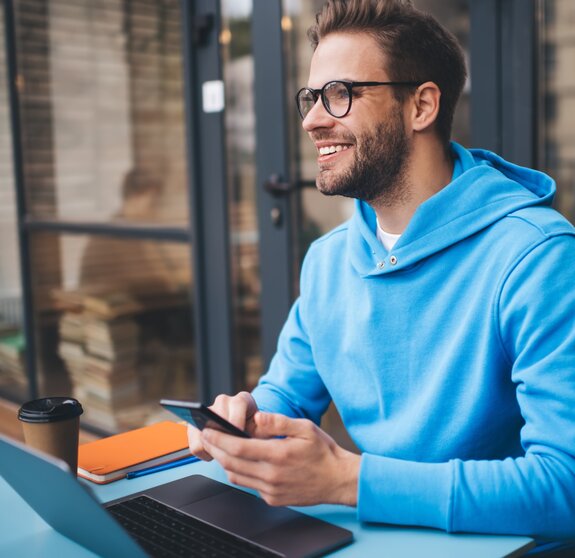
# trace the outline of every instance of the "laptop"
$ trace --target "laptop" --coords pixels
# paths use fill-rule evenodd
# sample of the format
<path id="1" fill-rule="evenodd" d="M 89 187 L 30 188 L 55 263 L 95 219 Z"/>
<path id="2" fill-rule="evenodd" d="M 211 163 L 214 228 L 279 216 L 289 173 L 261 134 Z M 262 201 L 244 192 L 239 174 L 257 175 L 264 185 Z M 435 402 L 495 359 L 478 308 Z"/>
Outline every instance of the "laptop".
<path id="1" fill-rule="evenodd" d="M 65 463 L 8 438 L 0 434 L 0 473 L 7 483 L 55 530 L 101 557 L 187 556 L 248 557 L 265 556 L 269 557 L 302 558 L 321 556 L 352 542 L 353 535 L 351 531 L 285 507 L 272 507 L 254 495 L 200 475 L 194 475 L 161 485 L 103 504 L 98 501 L 89 488 L 74 477 Z"/>

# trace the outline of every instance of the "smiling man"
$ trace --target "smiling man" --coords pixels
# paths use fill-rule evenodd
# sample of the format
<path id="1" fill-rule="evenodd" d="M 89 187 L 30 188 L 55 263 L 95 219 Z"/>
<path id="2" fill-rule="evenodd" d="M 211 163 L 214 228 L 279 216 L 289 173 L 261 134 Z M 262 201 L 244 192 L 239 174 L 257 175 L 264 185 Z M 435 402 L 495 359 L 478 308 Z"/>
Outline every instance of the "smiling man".
<path id="1" fill-rule="evenodd" d="M 551 206 L 556 185 L 546 174 L 514 165 L 485 150 L 467 150 L 450 140 L 452 116 L 466 76 L 462 53 L 454 38 L 430 16 L 419 12 L 406 0 L 328 0 L 309 33 L 314 51 L 308 82 L 296 95 L 303 126 L 318 150 L 317 188 L 324 194 L 356 197 L 355 216 L 311 245 L 302 269 L 301 292 L 280 335 L 276 356 L 254 392 L 218 397 L 212 407 L 236 425 L 251 432 L 255 439 L 241 440 L 213 430 L 190 430 L 190 450 L 205 459 L 217 458 L 233 482 L 255 489 L 272 505 L 303 505 L 327 502 L 357 506 L 359 520 L 433 527 L 451 531 L 532 535 L 544 542 L 575 537 L 575 230 Z M 361 455 L 346 451 L 318 427 L 321 417 L 333 400 Z"/>

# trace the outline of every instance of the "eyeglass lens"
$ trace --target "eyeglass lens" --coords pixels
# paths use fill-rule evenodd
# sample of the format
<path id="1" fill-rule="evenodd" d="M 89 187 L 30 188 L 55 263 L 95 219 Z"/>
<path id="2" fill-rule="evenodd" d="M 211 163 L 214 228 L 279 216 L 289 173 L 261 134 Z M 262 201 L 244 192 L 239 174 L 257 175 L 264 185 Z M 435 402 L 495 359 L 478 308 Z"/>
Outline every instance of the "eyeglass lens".
<path id="1" fill-rule="evenodd" d="M 343 83 L 335 81 L 327 83 L 322 89 L 321 92 L 322 101 L 327 111 L 334 117 L 341 117 L 348 113 L 350 106 L 350 95 L 348 87 Z M 319 95 L 312 90 L 305 88 L 300 91 L 297 98 L 299 111 L 303 119 L 305 118 L 317 101 Z"/>
<path id="2" fill-rule="evenodd" d="M 325 105 L 327 110 L 335 117 L 340 117 L 347 113 L 349 109 L 350 99 L 350 91 L 343 83 L 334 81 L 325 85 L 322 92 L 324 105 Z"/>

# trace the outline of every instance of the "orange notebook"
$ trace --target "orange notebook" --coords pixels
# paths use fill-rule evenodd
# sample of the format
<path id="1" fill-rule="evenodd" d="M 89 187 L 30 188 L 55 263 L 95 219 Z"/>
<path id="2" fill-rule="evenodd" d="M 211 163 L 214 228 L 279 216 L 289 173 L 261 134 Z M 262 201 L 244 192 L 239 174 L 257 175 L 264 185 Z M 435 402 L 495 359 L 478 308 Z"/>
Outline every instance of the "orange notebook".
<path id="1" fill-rule="evenodd" d="M 168 421 L 164 421 L 155 424 L 80 445 L 78 459 L 78 476 L 99 484 L 105 484 L 125 477 L 128 472 L 140 470 L 176 460 L 190 455 L 187 436 L 187 428 L 184 424 Z"/>

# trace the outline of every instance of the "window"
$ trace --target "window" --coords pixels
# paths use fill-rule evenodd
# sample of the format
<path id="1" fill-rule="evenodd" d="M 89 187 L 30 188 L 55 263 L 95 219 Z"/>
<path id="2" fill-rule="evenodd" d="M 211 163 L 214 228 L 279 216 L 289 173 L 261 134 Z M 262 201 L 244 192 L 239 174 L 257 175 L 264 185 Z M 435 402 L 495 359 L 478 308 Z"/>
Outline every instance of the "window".
<path id="1" fill-rule="evenodd" d="M 544 102 L 540 104 L 539 133 L 539 154 L 540 168 L 551 175 L 557 182 L 556 208 L 572 221 L 575 221 L 575 77 L 573 70 L 575 63 L 575 4 L 569 0 L 546 0 L 539 3 L 540 62 L 539 71 L 542 77 L 540 95 Z"/>
<path id="2" fill-rule="evenodd" d="M 36 377 L 39 396 L 72 393 L 83 403 L 83 423 L 109 432 L 130 429 L 157 418 L 159 397 L 192 398 L 196 396 L 194 328 L 192 319 L 188 200 L 185 148 L 180 3 L 176 0 L 152 1 L 31 0 L 16 3 L 16 52 L 19 68 L 19 111 L 21 126 L 26 222 L 28 226 L 32 300 L 31 322 L 34 326 Z M 2 225 L 14 229 L 13 184 L 1 177 Z M 20 382 L 24 393 L 27 387 L 23 367 L 8 374 L 0 364 L 1 389 L 8 392 L 8 379 Z M 19 277 L 0 277 L 2 299 L 18 298 Z M 0 118 L 0 157 L 8 159 L 6 118 Z M 98 234 L 68 234 L 74 224 L 96 230 Z M 181 235 L 174 241 L 160 234 L 167 226 Z M 16 246 L 15 234 L 2 233 L 2 243 Z M 0 98 L 0 110 L 6 111 L 4 86 Z M 5 248 L 1 257 L 8 258 L 11 251 Z M 138 224 L 137 233 L 125 235 Z M 15 263 L 2 268 L 17 270 Z M 17 340 L 11 337 L 12 350 Z"/>

